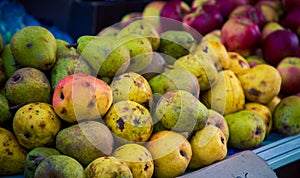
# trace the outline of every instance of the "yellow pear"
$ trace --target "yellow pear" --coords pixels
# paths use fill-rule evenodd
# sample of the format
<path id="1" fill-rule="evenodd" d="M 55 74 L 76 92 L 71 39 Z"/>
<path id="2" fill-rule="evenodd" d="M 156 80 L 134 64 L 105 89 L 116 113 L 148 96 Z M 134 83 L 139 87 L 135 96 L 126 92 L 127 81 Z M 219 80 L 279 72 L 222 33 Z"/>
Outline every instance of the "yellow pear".
<path id="1" fill-rule="evenodd" d="M 191 138 L 190 143 L 192 147 L 192 152 L 193 152 L 191 160 L 188 167 L 191 169 L 197 169 L 202 167 L 207 166 L 215 162 L 222 160 L 226 157 L 227 153 L 227 145 L 226 147 L 227 142 L 226 138 L 222 131 L 217 127 L 213 125 L 207 125 L 206 127 L 201 130 L 197 131 L 193 137 Z"/>

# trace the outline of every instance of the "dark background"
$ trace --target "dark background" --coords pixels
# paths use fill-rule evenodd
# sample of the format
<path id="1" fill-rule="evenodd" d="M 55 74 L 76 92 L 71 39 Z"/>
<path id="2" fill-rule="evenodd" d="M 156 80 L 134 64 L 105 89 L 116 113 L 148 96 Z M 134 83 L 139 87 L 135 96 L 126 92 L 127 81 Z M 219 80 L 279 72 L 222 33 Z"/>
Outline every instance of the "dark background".
<path id="1" fill-rule="evenodd" d="M 97 34 L 100 30 L 104 28 L 112 25 L 120 21 L 123 16 L 128 13 L 136 11 L 141 13 L 143 9 L 149 2 L 155 1 L 153 0 L 86 0 L 20 0 L 26 9 L 26 11 L 32 15 L 39 20 L 46 21 L 46 22 L 56 26 L 62 30 L 68 33 L 76 40 L 79 36 L 84 35 L 93 35 Z M 193 0 L 185 0 L 186 3 L 190 4 Z"/>

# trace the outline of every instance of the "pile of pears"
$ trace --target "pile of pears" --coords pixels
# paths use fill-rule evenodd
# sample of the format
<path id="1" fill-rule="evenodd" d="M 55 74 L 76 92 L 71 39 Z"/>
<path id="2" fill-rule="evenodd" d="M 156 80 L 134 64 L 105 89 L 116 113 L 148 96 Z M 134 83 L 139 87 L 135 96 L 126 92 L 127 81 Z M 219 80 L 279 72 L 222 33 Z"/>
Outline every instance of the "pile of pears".
<path id="1" fill-rule="evenodd" d="M 251 67 L 245 57 L 237 53 L 228 51 L 221 42 L 182 30 L 172 30 L 160 31 L 146 19 L 137 19 L 121 29 L 117 28 L 105 29 L 95 36 L 87 35 L 79 37 L 74 45 L 53 37 L 50 31 L 40 26 L 28 26 L 21 29 L 13 35 L 10 43 L 6 45 L 1 44 L 0 77 L 0 155 L 0 175 L 8 175 L 23 174 L 26 178 L 47 176 L 57 177 L 175 177 L 210 165 L 226 158 L 228 149 L 246 150 L 258 147 L 272 130 L 276 130 L 286 135 L 292 135 L 300 132 L 296 119 L 287 120 L 297 114 L 280 115 L 287 106 L 283 104 L 279 107 L 281 100 L 276 96 L 280 93 L 281 79 L 277 70 L 269 64 L 261 64 Z M 299 98 L 293 97 L 293 102 L 300 106 Z M 291 104 L 288 108 L 291 113 L 295 110 Z"/>

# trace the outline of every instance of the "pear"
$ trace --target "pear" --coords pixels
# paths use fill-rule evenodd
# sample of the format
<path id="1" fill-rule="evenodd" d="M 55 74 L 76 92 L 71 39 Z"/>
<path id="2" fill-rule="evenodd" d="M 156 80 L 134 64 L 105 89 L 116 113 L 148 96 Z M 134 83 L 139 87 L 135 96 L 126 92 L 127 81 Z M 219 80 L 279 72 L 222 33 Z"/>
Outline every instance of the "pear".
<path id="1" fill-rule="evenodd" d="M 205 105 L 201 103 L 198 99 L 190 93 L 186 91 L 182 90 L 174 90 L 164 94 L 158 101 L 156 106 L 153 112 L 153 121 L 160 121 L 163 126 L 167 129 L 182 132 L 186 132 L 190 133 L 194 131 L 200 130 L 205 127 L 208 117 L 208 111 Z"/>
<path id="2" fill-rule="evenodd" d="M 24 67 L 33 67 L 43 71 L 49 70 L 56 62 L 56 57 L 57 45 L 56 40 L 52 33 L 47 29 L 43 27 L 39 26 L 26 26 L 21 29 L 12 36 L 10 44 L 11 50 L 14 57 L 17 63 Z"/>
<path id="3" fill-rule="evenodd" d="M 195 75 L 194 75 L 190 72 L 187 70 L 182 69 L 178 69 L 174 68 L 176 69 L 171 69 L 160 74 L 152 78 L 149 82 L 150 85 L 153 93 L 158 93 L 163 94 L 169 91 L 176 90 L 184 90 L 189 92 L 198 98 L 200 93 L 200 88 L 199 83 Z"/>
<path id="4" fill-rule="evenodd" d="M 173 64 L 176 60 L 177 59 L 190 53 L 191 48 L 196 44 L 196 41 L 193 36 L 189 33 L 185 31 L 169 30 L 164 32 L 160 35 L 161 40 L 160 45 L 158 51 L 168 56 L 171 56 L 171 58 L 166 58 L 166 62 L 169 64 Z"/>
<path id="5" fill-rule="evenodd" d="M 258 114 L 263 120 L 266 126 L 266 133 L 267 135 L 271 132 L 273 123 L 272 114 L 269 108 L 265 105 L 258 103 L 253 102 L 249 102 L 245 104 L 245 110 L 249 110 Z"/>
<path id="6" fill-rule="evenodd" d="M 191 169 L 197 169 L 210 165 L 214 163 L 222 160 L 226 157 L 227 153 L 227 141 L 225 136 L 221 130 L 217 127 L 213 125 L 209 125 L 207 126 L 201 130 L 197 131 L 192 137 L 190 141 L 190 142 L 192 149 L 192 157 L 190 162 L 188 166 Z"/>
<path id="7" fill-rule="evenodd" d="M 218 77 L 216 82 L 214 86 L 208 90 L 202 93 L 201 98 L 201 102 L 203 102 L 209 109 L 213 109 L 221 114 L 227 114 L 239 111 L 243 109 L 244 107 L 245 101 L 245 97 L 243 89 L 239 80 L 236 76 L 233 71 L 229 70 L 223 70 L 218 73 Z"/>
<path id="8" fill-rule="evenodd" d="M 160 41 L 160 37 L 155 27 L 156 26 L 154 26 L 146 20 L 140 19 L 139 19 L 132 22 L 125 27 L 121 30 L 119 32 L 117 36 L 117 38 L 118 38 L 129 35 L 130 34 L 138 34 L 142 36 L 147 38 L 150 41 L 152 48 L 153 51 L 157 51 L 158 47 L 159 49 Z"/>
<path id="9" fill-rule="evenodd" d="M 284 135 L 288 136 L 293 135 L 300 133 L 300 124 L 299 120 L 300 114 L 300 97 L 298 96 L 292 95 L 286 97 L 282 99 L 276 107 L 273 114 L 274 124 L 274 128 L 279 132 Z"/>
<path id="10" fill-rule="evenodd" d="M 217 70 L 213 64 L 205 58 L 202 56 L 198 55 L 198 56 L 190 54 L 183 56 L 178 59 L 174 62 L 174 68 L 184 69 L 189 71 L 194 74 L 197 78 L 200 87 L 200 91 L 202 91 L 210 89 L 216 82 L 218 74 Z"/>
<path id="11" fill-rule="evenodd" d="M 0 94 L 0 125 L 1 125 L 7 121 L 11 118 L 12 114 L 9 107 L 9 103 L 6 97 L 4 96 L 6 95 Z"/>
<path id="12" fill-rule="evenodd" d="M 6 129 L 2 128 L 0 128 L 0 145 L 1 143 L 0 152 L 0 175 L 11 175 L 23 173 L 24 168 L 24 164 L 27 152 L 26 149 L 21 146 L 12 132 Z"/>
<path id="13" fill-rule="evenodd" d="M 109 129 L 110 128 L 113 133 L 115 137 L 114 137 L 117 143 L 116 145 L 133 142 L 144 142 L 148 140 L 152 133 L 153 125 L 152 118 L 147 108 L 140 104 L 136 102 L 128 100 L 124 100 L 113 104 L 107 113 L 104 118 L 105 123 Z"/>
<path id="14" fill-rule="evenodd" d="M 126 163 L 112 156 L 105 156 L 97 158 L 90 163 L 89 164 L 85 169 L 85 172 L 86 178 L 92 178 L 96 177 L 111 178 L 119 177 L 126 178 L 133 178 L 132 172 Z"/>
<path id="15" fill-rule="evenodd" d="M 170 178 L 179 176 L 183 174 L 187 168 L 192 156 L 192 149 L 191 145 L 187 139 L 182 135 L 176 132 L 165 130 L 156 133 L 152 135 L 148 142 L 146 143 L 146 147 L 150 152 L 154 160 L 155 169 L 154 170 L 154 177 L 159 177 Z"/>
<path id="16" fill-rule="evenodd" d="M 263 141 L 266 135 L 266 129 L 265 124 L 261 117 L 257 114 L 251 111 L 247 110 L 242 110 L 237 112 L 229 114 L 224 116 L 226 120 L 229 127 L 229 134 L 230 136 L 228 142 L 228 146 L 235 149 L 245 150 L 248 149 L 252 149 L 260 145 Z"/>
<path id="17" fill-rule="evenodd" d="M 125 36 L 121 36 L 121 37 L 117 39 L 122 43 L 129 49 L 130 53 L 130 57 L 131 57 L 129 66 L 128 67 L 127 71 L 134 72 L 139 72 L 143 70 L 151 63 L 152 59 L 152 47 L 150 42 L 146 37 L 136 34 L 130 34 Z"/>
<path id="18" fill-rule="evenodd" d="M 67 155 L 74 158 L 83 165 L 86 166 L 92 161 L 98 157 L 110 155 L 112 152 L 114 142 L 113 137 L 109 129 L 103 124 L 99 122 L 95 121 L 86 121 L 76 124 L 72 125 L 63 129 L 57 134 L 56 139 L 56 147 L 62 154 Z"/>
<path id="19" fill-rule="evenodd" d="M 197 46 L 195 51 L 193 51 L 193 54 L 197 56 L 202 56 L 210 61 L 214 65 L 218 72 L 228 67 L 229 63 L 229 58 L 227 50 L 223 44 L 219 41 L 211 40 L 205 40 L 204 37 L 198 46 Z"/>
<path id="20" fill-rule="evenodd" d="M 51 155 L 57 155 L 61 153 L 57 150 L 53 148 L 45 147 L 36 147 L 28 152 L 26 156 L 25 162 L 24 175 L 27 178 L 33 178 L 34 176 L 35 171 L 38 165 L 46 158 Z"/>
<path id="21" fill-rule="evenodd" d="M 53 177 L 68 178 L 72 177 L 81 178 L 85 178 L 86 176 L 85 175 L 83 166 L 75 159 L 71 157 L 64 155 L 51 155 L 44 159 L 37 167 L 35 171 L 34 177 Z"/>
<path id="22" fill-rule="evenodd" d="M 219 128 L 223 133 L 227 141 L 229 138 L 229 130 L 227 122 L 222 114 L 221 114 L 214 110 L 210 109 L 208 109 L 208 114 L 209 112 L 207 123 L 207 125 L 213 125 Z"/>
<path id="23" fill-rule="evenodd" d="M 69 75 L 75 74 L 75 73 L 79 74 L 93 75 L 93 71 L 90 67 L 86 62 L 86 61 L 79 57 L 81 56 L 77 55 L 66 55 L 68 56 L 61 57 L 57 59 L 57 61 L 51 70 L 50 75 L 51 76 L 50 78 L 52 91 L 54 91 L 55 88 L 58 82 L 63 78 Z"/>
<path id="24" fill-rule="evenodd" d="M 148 81 L 154 77 L 164 72 L 165 67 L 166 63 L 163 57 L 160 53 L 156 52 L 152 52 L 152 59 L 150 64 L 145 67 L 142 71 L 138 72 L 138 74 L 140 74 L 148 80 Z"/>
<path id="25" fill-rule="evenodd" d="M 32 149 L 36 147 L 47 146 L 53 146 L 55 142 L 56 133 L 57 134 L 61 128 L 61 122 L 54 111 L 51 105 L 46 103 L 38 102 L 30 103 L 23 106 L 18 109 L 14 116 L 13 121 L 13 130 L 17 138 L 19 143 L 23 146 L 28 149 Z"/>
<path id="26" fill-rule="evenodd" d="M 236 52 L 228 52 L 229 59 L 229 63 L 228 65 L 225 69 L 231 70 L 232 71 L 237 75 L 241 70 L 250 69 L 250 65 L 249 65 L 247 60 L 240 54 Z"/>
<path id="27" fill-rule="evenodd" d="M 58 58 L 63 57 L 67 55 L 77 55 L 77 52 L 75 47 L 74 47 L 66 41 L 60 39 L 56 39 L 57 47 L 56 55 L 56 59 L 60 59 Z"/>
<path id="28" fill-rule="evenodd" d="M 151 178 L 154 172 L 154 165 L 152 156 L 148 149 L 141 145 L 133 143 L 129 143 L 120 146 L 116 148 L 112 154 L 112 156 L 113 156 L 120 160 L 125 162 L 129 167 L 132 172 L 133 177 L 144 178 Z"/>
<path id="29" fill-rule="evenodd" d="M 273 114 L 275 109 L 278 104 L 280 103 L 281 99 L 279 96 L 275 96 L 270 102 L 266 104 L 266 105 L 269 109 L 273 116 Z"/>
<path id="30" fill-rule="evenodd" d="M 26 104 L 34 102 L 41 102 L 50 103 L 51 99 L 51 88 L 49 80 L 43 72 L 35 68 L 27 67 L 23 67 L 25 68 L 21 68 L 14 72 L 14 73 L 7 81 L 5 87 L 5 94 L 7 98 L 12 106 L 22 104 Z"/>
<path id="31" fill-rule="evenodd" d="M 99 77 L 113 77 L 120 74 L 124 73 L 127 69 L 130 62 L 130 53 L 129 49 L 125 45 L 125 44 L 118 41 L 115 37 L 111 36 L 95 36 L 89 37 L 89 36 L 85 38 L 81 37 L 78 39 L 78 43 L 77 50 L 83 59 L 93 68 L 94 72 L 98 74 Z M 79 47 L 81 43 L 83 47 Z"/>
<path id="32" fill-rule="evenodd" d="M 110 36 L 108 35 L 115 36 L 115 38 L 118 34 L 120 30 L 120 29 L 114 26 L 110 26 L 105 28 L 104 28 L 100 30 L 97 34 L 97 36 L 102 36 L 106 35 Z"/>
<path id="33" fill-rule="evenodd" d="M 150 86 L 148 82 L 143 76 L 138 74 L 134 72 L 127 72 L 115 77 L 114 77 L 112 83 L 111 81 L 110 85 L 113 95 L 113 102 L 115 103 L 119 101 L 126 100 L 134 101 L 141 104 L 148 104 L 148 102 L 152 96 L 152 91 Z"/>
<path id="34" fill-rule="evenodd" d="M 108 84 L 101 80 L 93 76 L 84 74 L 73 74 L 65 77 L 59 81 L 54 91 L 52 98 L 52 104 L 55 112 L 61 119 L 70 123 L 73 123 L 90 120 L 98 120 L 102 118 L 110 107 L 113 101 L 111 88 Z"/>
<path id="35" fill-rule="evenodd" d="M 262 104 L 266 104 L 270 102 L 273 98 L 279 94 L 281 86 L 281 82 L 282 82 L 280 74 L 277 69 L 270 65 L 266 64 L 262 64 L 253 67 L 249 69 L 240 71 L 238 74 L 238 78 L 240 81 L 244 91 L 246 99 L 253 102 L 257 102 Z"/>
<path id="36" fill-rule="evenodd" d="M 11 44 L 6 44 L 8 45 L 5 45 L 2 52 L 0 57 L 2 58 L 3 63 L 5 71 L 6 78 L 8 79 L 12 76 L 14 72 L 20 68 L 20 67 L 16 62 L 11 52 L 10 45 Z"/>

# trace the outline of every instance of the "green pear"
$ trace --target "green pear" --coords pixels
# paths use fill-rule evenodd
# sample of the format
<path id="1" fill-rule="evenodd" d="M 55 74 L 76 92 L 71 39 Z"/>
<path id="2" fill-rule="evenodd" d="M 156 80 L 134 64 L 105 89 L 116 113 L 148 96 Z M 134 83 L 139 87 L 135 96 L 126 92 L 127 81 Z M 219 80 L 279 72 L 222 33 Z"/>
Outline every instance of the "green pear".
<path id="1" fill-rule="evenodd" d="M 23 173 L 24 168 L 24 164 L 27 152 L 18 142 L 14 134 L 10 131 L 6 129 L 2 128 L 0 128 L 0 145 L 1 143 L 0 152 L 0 176 L 3 175 L 12 175 L 19 174 Z"/>
<path id="2" fill-rule="evenodd" d="M 205 105 L 200 102 L 199 99 L 194 96 L 190 93 L 186 91 L 182 90 L 174 90 L 164 94 L 159 100 L 153 112 L 153 120 L 157 121 L 159 120 L 166 129 L 171 130 L 182 132 L 186 132 L 190 133 L 194 131 L 200 130 L 205 127 L 208 117 L 208 111 Z"/>
<path id="3" fill-rule="evenodd" d="M 266 129 L 265 124 L 262 118 L 257 114 L 251 111 L 247 110 L 242 110 L 237 112 L 229 114 L 228 114 L 224 116 L 227 122 L 229 129 L 229 138 L 228 143 L 229 147 L 242 150 L 255 148 L 256 147 L 260 145 L 263 141 L 266 135 Z"/>
<path id="4" fill-rule="evenodd" d="M 86 176 L 85 175 L 83 166 L 75 159 L 71 157 L 64 155 L 51 155 L 44 159 L 37 167 L 35 171 L 34 177 L 52 177 L 69 178 L 73 177 L 80 178 L 85 178 Z"/>
<path id="5" fill-rule="evenodd" d="M 171 58 L 166 57 L 166 60 L 168 64 L 172 64 L 174 63 L 176 59 L 185 55 L 189 54 L 191 49 L 196 43 L 196 41 L 193 36 L 189 33 L 185 31 L 168 30 L 164 32 L 160 35 L 161 39 L 160 45 L 158 51 L 165 54 L 169 56 L 171 56 Z"/>
<path id="6" fill-rule="evenodd" d="M 150 85 L 153 93 L 158 93 L 163 94 L 169 91 L 176 90 L 183 90 L 187 91 L 191 93 L 196 97 L 199 97 L 200 91 L 199 83 L 196 77 L 190 72 L 186 70 L 182 69 L 172 69 L 164 72 L 152 78 L 149 82 Z"/>
<path id="7" fill-rule="evenodd" d="M 128 48 L 123 44 L 118 41 L 115 37 L 111 36 L 99 36 L 90 38 L 86 37 L 87 39 L 82 43 L 86 43 L 82 50 L 80 54 L 83 59 L 86 60 L 89 65 L 93 68 L 94 72 L 98 74 L 99 77 L 113 77 L 122 73 L 126 71 L 130 62 L 130 52 Z M 81 46 L 79 41 L 78 48 Z"/>
<path id="8" fill-rule="evenodd" d="M 279 132 L 286 136 L 293 135 L 300 133 L 300 123 L 299 119 L 300 115 L 300 97 L 298 96 L 292 95 L 282 99 L 276 107 L 273 114 L 273 124 L 275 129 Z"/>
<path id="9" fill-rule="evenodd" d="M 113 102 L 115 103 L 124 100 L 129 100 L 134 101 L 141 104 L 148 104 L 148 102 L 152 96 L 152 91 L 150 86 L 147 80 L 141 75 L 134 72 L 126 72 L 122 74 L 113 78 L 113 80 L 110 84 L 111 90 L 112 88 L 113 98 Z"/>
<path id="10" fill-rule="evenodd" d="M 124 36 L 126 36 L 133 33 L 134 34 L 138 34 L 147 38 L 150 42 L 152 46 L 153 51 L 157 51 L 158 47 L 159 49 L 160 42 L 160 38 L 155 26 L 154 26 L 146 20 L 139 19 L 132 22 L 125 27 L 121 30 L 120 31 L 117 36 L 118 38 Z"/>
<path id="11" fill-rule="evenodd" d="M 20 68 L 20 67 L 16 62 L 11 52 L 10 44 L 6 44 L 8 45 L 5 45 L 2 52 L 0 57 L 2 58 L 4 66 L 5 72 L 5 74 L 8 80 L 11 76 L 12 76 L 14 72 Z"/>
<path id="12" fill-rule="evenodd" d="M 131 57 L 129 66 L 128 67 L 127 71 L 134 72 L 139 72 L 146 68 L 151 62 L 152 60 L 152 47 L 150 42 L 146 37 L 136 34 L 130 34 L 125 36 L 121 36 L 121 37 L 117 39 L 122 43 L 129 49 L 130 53 L 130 57 Z"/>
<path id="13" fill-rule="evenodd" d="M 101 157 L 97 158 L 90 163 L 89 164 L 85 169 L 86 178 L 92 178 L 96 177 L 111 178 L 133 178 L 132 172 L 131 171 L 127 164 L 125 162 L 118 159 L 112 156 L 103 156 L 105 157 Z"/>
<path id="14" fill-rule="evenodd" d="M 81 54 L 86 46 L 94 39 L 99 37 L 95 36 L 89 35 L 82 35 L 84 36 L 80 36 L 77 40 L 77 46 L 76 51 L 77 49 L 78 54 Z"/>
<path id="15" fill-rule="evenodd" d="M 51 88 L 50 83 L 45 74 L 41 71 L 37 69 L 29 67 L 25 67 L 25 68 L 18 69 L 7 81 L 5 87 L 5 93 L 7 98 L 12 106 L 18 105 L 21 104 L 25 104 L 35 102 L 41 102 L 50 103 L 51 99 Z"/>
<path id="16" fill-rule="evenodd" d="M 7 121 L 11 118 L 12 114 L 9 107 L 9 103 L 6 97 L 4 96 L 6 95 L 0 94 L 0 125 L 1 125 Z"/>
<path id="17" fill-rule="evenodd" d="M 63 57 L 67 55 L 77 55 L 77 52 L 75 47 L 74 47 L 66 41 L 60 39 L 56 39 L 57 46 L 56 57 L 57 61 L 60 57 Z"/>
<path id="18" fill-rule="evenodd" d="M 47 147 L 36 147 L 28 152 L 26 156 L 25 163 L 24 174 L 25 178 L 33 178 L 34 176 L 35 171 L 38 165 L 46 158 L 51 155 L 59 155 L 60 153 L 59 151 L 53 148 Z"/>
<path id="19" fill-rule="evenodd" d="M 200 55 L 195 56 L 197 55 L 188 54 L 188 55 L 183 56 L 178 59 L 174 62 L 174 68 L 184 69 L 189 71 L 194 74 L 197 78 L 200 87 L 200 91 L 202 91 L 210 89 L 216 82 L 218 76 L 218 72 L 214 65 L 210 61 L 205 58 L 200 56 Z"/>
<path id="20" fill-rule="evenodd" d="M 99 122 L 95 121 L 85 121 L 80 123 L 67 127 L 63 129 L 57 134 L 56 139 L 56 147 L 62 154 L 67 155 L 74 158 L 79 161 L 82 165 L 87 166 L 90 162 L 99 157 L 104 156 L 110 155 L 112 152 L 114 142 L 113 137 L 109 129 L 103 124 Z"/>
<path id="21" fill-rule="evenodd" d="M 153 123 L 151 115 L 147 108 L 140 104 L 136 102 L 128 100 L 124 100 L 115 103 L 111 106 L 109 110 L 106 114 L 104 118 L 105 123 L 110 130 L 111 130 L 114 135 L 115 140 L 117 145 L 134 142 L 146 142 L 152 134 L 153 128 Z"/>
<path id="22" fill-rule="evenodd" d="M 84 60 L 78 55 L 69 55 L 62 57 L 58 58 L 57 62 L 55 64 L 51 70 L 50 75 L 51 76 L 50 78 L 52 90 L 53 92 L 58 82 L 63 78 L 69 75 L 76 74 L 74 73 L 79 73 L 89 75 L 93 75 L 92 70 L 85 60 Z"/>
<path id="23" fill-rule="evenodd" d="M 49 70 L 56 62 L 56 57 L 57 45 L 56 40 L 52 33 L 47 29 L 43 27 L 39 26 L 26 26 L 14 34 L 11 39 L 10 45 L 12 53 L 17 63 L 24 67 L 33 67 L 39 69 L 43 71 Z"/>

